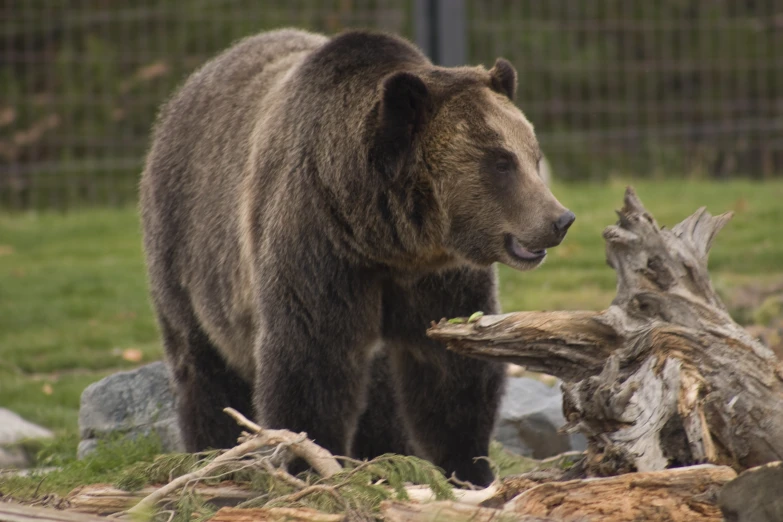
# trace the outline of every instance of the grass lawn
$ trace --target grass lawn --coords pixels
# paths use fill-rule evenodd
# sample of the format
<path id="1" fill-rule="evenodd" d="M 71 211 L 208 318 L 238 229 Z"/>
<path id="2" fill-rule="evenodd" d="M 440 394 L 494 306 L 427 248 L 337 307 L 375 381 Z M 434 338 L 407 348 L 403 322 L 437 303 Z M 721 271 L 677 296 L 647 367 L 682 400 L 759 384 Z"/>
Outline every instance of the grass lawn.
<path id="1" fill-rule="evenodd" d="M 86 210 L 65 214 L 0 215 L 0 404 L 73 440 L 76 431 L 79 396 L 85 386 L 110 373 L 156 360 L 162 354 L 148 299 L 136 208 L 121 210 Z M 778 228 L 783 221 L 783 182 L 760 183 L 742 182 L 711 183 L 672 181 L 634 182 L 639 195 L 661 224 L 671 226 L 705 204 L 713 214 L 733 209 L 735 217 L 717 238 L 709 264 L 718 289 L 783 277 L 783 242 Z M 522 274 L 501 266 L 501 294 L 504 310 L 601 309 L 614 297 L 615 276 L 604 260 L 603 228 L 617 221 L 613 210 L 621 206 L 625 184 L 557 186 L 554 191 L 560 200 L 577 214 L 577 219 L 563 245 L 553 250 L 543 268 Z M 125 360 L 129 350 L 142 357 L 140 361 Z"/>

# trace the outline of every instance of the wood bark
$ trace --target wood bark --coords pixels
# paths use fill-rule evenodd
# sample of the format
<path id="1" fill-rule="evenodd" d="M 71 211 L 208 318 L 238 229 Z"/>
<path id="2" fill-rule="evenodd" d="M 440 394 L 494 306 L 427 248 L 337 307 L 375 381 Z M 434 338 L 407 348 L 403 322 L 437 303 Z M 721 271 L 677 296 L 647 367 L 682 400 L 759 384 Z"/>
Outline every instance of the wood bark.
<path id="1" fill-rule="evenodd" d="M 580 431 L 588 437 L 587 473 L 600 476 L 632 471 L 649 471 L 704 462 L 729 465 L 739 470 L 783 459 L 783 366 L 773 353 L 733 320 L 711 284 L 707 267 L 708 253 L 718 231 L 730 220 L 730 213 L 712 217 L 703 207 L 671 229 L 660 227 L 629 186 L 617 224 L 604 229 L 607 262 L 617 273 L 617 295 L 608 309 L 601 312 L 524 312 L 484 316 L 474 322 L 441 321 L 428 330 L 430 337 L 445 342 L 449 349 L 469 356 L 511 362 L 526 366 L 529 370 L 551 374 L 563 380 L 564 412 L 570 431 Z"/>
<path id="2" fill-rule="evenodd" d="M 721 487 L 737 475 L 731 468 L 724 466 L 701 465 L 691 467 L 652 472 L 626 474 L 614 477 L 544 483 L 525 491 L 506 504 L 502 510 L 503 514 L 516 514 L 549 518 L 561 522 L 633 522 L 643 520 L 653 520 L 657 522 L 719 522 L 723 519 L 717 503 L 717 494 Z"/>
<path id="3" fill-rule="evenodd" d="M 340 522 L 346 519 L 344 514 L 330 514 L 308 508 L 221 508 L 209 522 L 255 522 L 278 521 L 295 522 L 299 521 L 314 522 Z"/>
<path id="4" fill-rule="evenodd" d="M 516 514 L 510 515 L 498 509 L 478 507 L 473 505 L 450 501 L 442 501 L 420 504 L 397 501 L 387 501 L 382 504 L 381 509 L 383 520 L 387 522 L 424 522 L 437 521 L 464 522 L 504 522 L 508 521 L 527 522 L 560 522 L 555 519 L 521 515 Z"/>
<path id="5" fill-rule="evenodd" d="M 82 513 L 77 513 L 49 508 L 30 506 L 7 502 L 0 502 L 0 522 L 106 522 L 105 518 L 95 516 Z"/>
<path id="6" fill-rule="evenodd" d="M 77 487 L 63 500 L 62 507 L 70 511 L 104 516 L 127 510 L 152 493 L 159 489 L 151 486 L 132 492 L 122 490 L 106 484 L 97 484 Z M 205 500 L 218 506 L 235 505 L 254 497 L 258 493 L 236 486 L 227 485 L 219 486 L 194 485 L 192 490 Z M 178 494 L 165 498 L 165 501 L 174 502 L 178 499 Z"/>

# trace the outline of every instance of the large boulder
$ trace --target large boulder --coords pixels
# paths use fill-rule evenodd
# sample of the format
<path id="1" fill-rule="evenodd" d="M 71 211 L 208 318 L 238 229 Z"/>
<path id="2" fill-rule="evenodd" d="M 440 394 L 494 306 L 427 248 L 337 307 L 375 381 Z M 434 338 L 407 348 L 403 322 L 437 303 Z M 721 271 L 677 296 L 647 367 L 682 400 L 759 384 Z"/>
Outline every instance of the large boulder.
<path id="1" fill-rule="evenodd" d="M 175 400 L 169 385 L 169 375 L 164 362 L 156 362 L 131 371 L 120 372 L 109 376 L 87 387 L 82 394 L 79 415 L 79 425 L 81 441 L 78 450 L 79 459 L 94 450 L 99 439 L 111 434 L 120 433 L 132 436 L 154 432 L 160 437 L 163 451 L 176 452 L 184 450 L 176 418 Z"/>
<path id="2" fill-rule="evenodd" d="M 558 429 L 566 423 L 562 410 L 562 396 L 559 385 L 550 386 L 538 380 L 524 377 L 509 377 L 506 392 L 502 401 L 494 436 L 507 450 L 532 458 L 541 459 L 569 451 L 583 451 L 586 447 L 586 439 L 580 434 L 571 435 L 558 433 Z"/>

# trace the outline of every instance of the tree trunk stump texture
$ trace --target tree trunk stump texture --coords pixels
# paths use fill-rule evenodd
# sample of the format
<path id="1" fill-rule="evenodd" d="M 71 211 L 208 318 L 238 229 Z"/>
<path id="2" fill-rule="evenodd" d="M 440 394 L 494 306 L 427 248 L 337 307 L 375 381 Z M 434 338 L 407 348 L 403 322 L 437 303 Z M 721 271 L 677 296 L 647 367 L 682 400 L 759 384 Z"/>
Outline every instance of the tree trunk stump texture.
<path id="1" fill-rule="evenodd" d="M 564 411 L 569 431 L 580 431 L 589 439 L 585 468 L 589 476 L 605 476 L 634 471 L 652 471 L 701 463 L 725 464 L 739 471 L 783 458 L 783 366 L 773 353 L 733 320 L 711 284 L 707 267 L 708 253 L 718 231 L 731 219 L 731 212 L 713 217 L 703 207 L 671 229 L 659 226 L 630 186 L 626 192 L 618 223 L 604 229 L 607 262 L 617 273 L 617 294 L 609 308 L 601 312 L 578 311 L 522 312 L 484 316 L 475 321 L 441 321 L 429 328 L 428 336 L 446 343 L 450 350 L 470 356 L 516 363 L 530 370 L 551 374 L 563 380 Z"/>

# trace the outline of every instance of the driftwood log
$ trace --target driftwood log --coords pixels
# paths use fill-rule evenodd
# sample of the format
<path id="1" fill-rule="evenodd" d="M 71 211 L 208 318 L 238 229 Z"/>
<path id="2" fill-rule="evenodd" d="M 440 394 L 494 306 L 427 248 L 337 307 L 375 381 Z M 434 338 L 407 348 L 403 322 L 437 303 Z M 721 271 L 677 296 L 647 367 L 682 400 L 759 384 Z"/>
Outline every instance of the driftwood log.
<path id="1" fill-rule="evenodd" d="M 0 502 L 0 521 L 5 522 L 106 522 L 105 518 L 85 514 L 34 506 L 29 506 L 8 502 Z"/>
<path id="2" fill-rule="evenodd" d="M 288 522 L 296 522 L 300 521 L 315 522 L 341 522 L 347 517 L 343 514 L 330 514 L 307 508 L 284 508 L 280 507 L 276 508 L 230 508 L 221 508 L 209 522 L 269 522 L 273 521 Z"/>
<path id="3" fill-rule="evenodd" d="M 634 473 L 613 477 L 565 481 L 555 481 L 538 484 L 530 482 L 529 487 L 515 495 L 513 499 L 496 508 L 474 506 L 458 502 L 445 501 L 422 504 L 394 501 L 383 503 L 381 508 L 384 520 L 395 522 L 422 522 L 436 520 L 483 522 L 510 520 L 530 522 L 632 522 L 646 520 L 660 522 L 720 522 L 723 518 L 716 500 L 721 487 L 736 477 L 735 471 L 726 466 L 701 465 L 690 467 L 643 473 Z"/>
<path id="4" fill-rule="evenodd" d="M 387 501 L 382 504 L 381 513 L 385 522 L 431 522 L 438 521 L 463 522 L 560 522 L 554 519 L 520 515 L 509 516 L 499 509 L 483 508 L 451 501 L 441 501 L 424 504 L 396 501 Z"/>
<path id="5" fill-rule="evenodd" d="M 430 337 L 445 342 L 449 349 L 466 355 L 516 363 L 530 370 L 550 374 L 563 379 L 564 411 L 569 430 L 585 433 L 589 443 L 585 467 L 589 475 L 602 476 L 634 471 L 650 471 L 705 462 L 728 465 L 739 470 L 783 459 L 783 367 L 773 353 L 733 320 L 711 284 L 707 268 L 708 252 L 717 233 L 730 220 L 730 213 L 712 217 L 703 207 L 671 229 L 661 228 L 629 186 L 616 224 L 604 230 L 607 262 L 617 273 L 617 296 L 606 311 L 524 312 L 484 316 L 475 321 L 441 321 L 428 330 Z"/>
<path id="6" fill-rule="evenodd" d="M 106 516 L 127 510 L 149 495 L 157 491 L 160 487 L 149 486 L 137 491 L 125 491 L 107 484 L 93 484 L 78 487 L 69 493 L 61 504 L 59 508 L 75 512 Z M 254 497 L 257 493 L 245 488 L 234 485 L 208 486 L 200 484 L 190 485 L 191 492 L 197 494 L 201 499 L 217 506 L 233 506 Z M 161 505 L 166 508 L 175 504 L 179 497 L 178 492 L 162 500 Z"/>
<path id="7" fill-rule="evenodd" d="M 734 470 L 726 466 L 699 465 L 691 467 L 652 472 L 633 473 L 612 477 L 544 483 L 524 492 L 514 498 L 503 507 L 502 513 L 541 517 L 561 522 L 632 522 L 644 520 L 660 522 L 719 522 L 723 518 L 717 503 L 717 495 L 721 487 L 737 476 Z"/>

